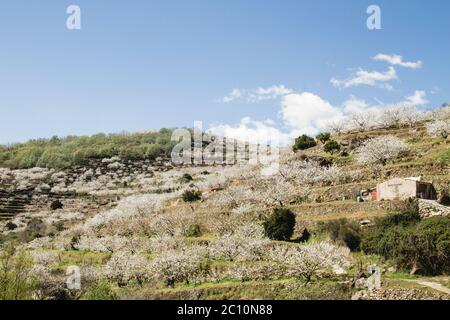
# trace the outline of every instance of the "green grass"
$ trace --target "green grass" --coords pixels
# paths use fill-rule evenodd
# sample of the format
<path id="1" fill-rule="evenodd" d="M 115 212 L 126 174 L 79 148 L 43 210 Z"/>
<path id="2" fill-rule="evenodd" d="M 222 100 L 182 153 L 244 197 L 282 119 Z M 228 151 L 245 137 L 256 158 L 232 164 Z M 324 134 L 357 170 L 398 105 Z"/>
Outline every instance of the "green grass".
<path id="1" fill-rule="evenodd" d="M 385 274 L 384 275 L 385 278 L 393 280 L 414 280 L 418 279 L 418 276 L 410 274 L 409 272 L 401 271 L 397 271 L 393 272 L 389 272 Z"/>
<path id="2" fill-rule="evenodd" d="M 74 251 L 54 251 L 58 256 L 58 264 L 57 269 L 65 271 L 69 266 L 74 265 L 79 265 L 77 266 L 86 265 L 102 265 L 106 263 L 109 259 L 111 255 L 110 253 L 95 252 L 85 251 L 78 251 L 72 250 Z"/>
<path id="3" fill-rule="evenodd" d="M 10 242 L 19 241 L 19 234 L 16 232 L 9 232 L 11 233 L 3 234 L 5 233 L 0 233 L 0 246 L 4 245 L 5 244 Z"/>
<path id="4" fill-rule="evenodd" d="M 450 148 L 440 153 L 437 158 L 438 162 L 446 164 L 450 164 Z"/>

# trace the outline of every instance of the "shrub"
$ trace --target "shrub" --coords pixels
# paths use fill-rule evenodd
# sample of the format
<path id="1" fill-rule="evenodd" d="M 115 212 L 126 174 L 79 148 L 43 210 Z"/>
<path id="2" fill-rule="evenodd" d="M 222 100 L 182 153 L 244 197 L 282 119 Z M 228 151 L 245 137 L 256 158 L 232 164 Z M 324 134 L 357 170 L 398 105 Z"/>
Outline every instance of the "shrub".
<path id="1" fill-rule="evenodd" d="M 418 272 L 422 274 L 436 275 L 450 272 L 450 261 L 448 258 L 450 255 L 450 217 L 435 217 L 424 220 L 420 220 L 414 211 L 411 211 L 387 217 L 378 221 L 374 227 L 364 234 L 361 244 L 361 249 L 366 253 L 380 255 L 386 259 L 392 259 L 402 268 L 410 269 L 414 272 Z"/>
<path id="2" fill-rule="evenodd" d="M 201 200 L 201 196 L 202 196 L 201 192 L 197 190 L 187 190 L 182 194 L 182 198 L 184 202 L 193 202 Z"/>
<path id="3" fill-rule="evenodd" d="M 278 240 L 285 241 L 290 240 L 294 230 L 295 224 L 295 214 L 287 208 L 279 207 L 280 208 L 275 208 L 272 214 L 269 218 L 264 224 L 264 227 L 266 236 L 273 240 Z"/>
<path id="4" fill-rule="evenodd" d="M 405 201 L 402 209 L 400 213 L 391 214 L 377 221 L 377 225 L 383 228 L 397 225 L 401 225 L 405 226 L 419 222 L 421 220 L 418 203 L 416 200 L 411 199 L 406 201 Z"/>
<path id="5" fill-rule="evenodd" d="M 421 272 L 428 274 L 448 274 L 450 270 L 450 217 L 436 217 L 434 218 L 426 219 L 417 224 L 413 231 L 409 236 L 409 245 L 403 253 L 402 251 L 402 256 L 405 260 L 405 265 L 414 268 L 416 268 Z"/>
<path id="6" fill-rule="evenodd" d="M 49 147 L 44 151 L 42 155 L 36 163 L 35 165 L 38 167 L 61 168 L 65 168 L 71 166 L 73 163 L 70 154 L 65 150 L 55 147 Z"/>
<path id="7" fill-rule="evenodd" d="M 22 300 L 31 299 L 33 291 L 36 287 L 36 282 L 31 273 L 33 262 L 32 258 L 23 251 L 16 251 L 13 245 L 9 245 L 0 252 L 0 300 Z"/>
<path id="8" fill-rule="evenodd" d="M 155 159 L 163 154 L 164 150 L 160 145 L 156 144 L 153 144 L 148 147 L 146 152 L 146 156 L 148 159 L 155 160 Z"/>
<path id="9" fill-rule="evenodd" d="M 355 251 L 359 250 L 360 245 L 361 241 L 361 232 L 359 224 L 357 222 L 353 222 L 346 219 L 339 219 L 323 223 L 319 226 L 319 230 L 328 234 L 331 240 L 335 243 L 339 245 L 344 245 L 348 247 L 351 251 Z"/>
<path id="10" fill-rule="evenodd" d="M 53 200 L 50 206 L 51 210 L 53 211 L 58 209 L 62 209 L 63 207 L 63 205 L 61 201 L 59 200 L 55 200 L 54 202 Z"/>
<path id="11" fill-rule="evenodd" d="M 441 204 L 446 206 L 450 206 L 450 195 L 448 189 L 444 189 L 440 197 L 439 202 Z"/>
<path id="12" fill-rule="evenodd" d="M 184 183 L 188 183 L 192 181 L 193 181 L 193 177 L 190 174 L 186 173 L 185 174 L 184 173 L 180 179 L 181 182 Z"/>
<path id="13" fill-rule="evenodd" d="M 10 221 L 8 222 L 7 222 L 5 226 L 7 230 L 12 231 L 10 230 L 15 230 L 18 226 L 14 223 Z"/>
<path id="14" fill-rule="evenodd" d="M 65 229 L 64 226 L 64 221 L 62 220 L 57 220 L 59 221 L 54 221 L 52 224 L 53 227 L 58 231 L 59 231 L 59 232 L 64 230 Z"/>
<path id="15" fill-rule="evenodd" d="M 316 137 L 317 140 L 323 142 L 321 143 L 326 143 L 331 138 L 331 134 L 327 132 L 322 132 L 324 133 L 319 133 Z"/>
<path id="16" fill-rule="evenodd" d="M 201 229 L 201 225 L 198 223 L 193 223 L 188 226 L 184 234 L 187 237 L 199 237 L 202 233 Z"/>
<path id="17" fill-rule="evenodd" d="M 305 150 L 313 147 L 317 145 L 316 141 L 311 137 L 306 135 L 303 135 L 295 139 L 295 142 L 293 146 L 293 151 L 295 152 L 299 150 Z"/>
<path id="18" fill-rule="evenodd" d="M 301 234 L 298 239 L 299 242 L 306 242 L 310 239 L 311 235 L 307 228 L 304 228 Z"/>
<path id="19" fill-rule="evenodd" d="M 330 140 L 326 142 L 324 146 L 324 151 L 330 153 L 334 153 L 335 151 L 339 151 L 341 148 L 340 144 L 334 140 Z"/>
<path id="20" fill-rule="evenodd" d="M 91 289 L 87 292 L 85 296 L 86 300 L 115 300 L 117 299 L 117 295 L 115 293 L 111 288 L 110 284 L 109 283 L 105 281 L 101 281 Z"/>

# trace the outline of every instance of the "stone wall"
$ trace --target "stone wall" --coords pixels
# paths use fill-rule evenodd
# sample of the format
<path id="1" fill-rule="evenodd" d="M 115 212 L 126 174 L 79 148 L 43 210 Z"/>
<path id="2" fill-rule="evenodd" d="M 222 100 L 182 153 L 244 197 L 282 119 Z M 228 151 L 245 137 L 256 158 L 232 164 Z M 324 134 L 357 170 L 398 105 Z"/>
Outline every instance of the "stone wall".
<path id="1" fill-rule="evenodd" d="M 418 289 L 396 288 L 384 288 L 380 289 L 372 290 L 367 290 L 359 291 L 352 296 L 352 300 L 445 300 L 449 298 L 445 294 L 433 293 L 423 290 Z"/>
<path id="2" fill-rule="evenodd" d="M 418 203 L 419 205 L 419 210 L 421 217 L 426 218 L 437 216 L 450 216 L 450 208 L 440 204 L 436 201 L 430 200 L 419 199 Z"/>

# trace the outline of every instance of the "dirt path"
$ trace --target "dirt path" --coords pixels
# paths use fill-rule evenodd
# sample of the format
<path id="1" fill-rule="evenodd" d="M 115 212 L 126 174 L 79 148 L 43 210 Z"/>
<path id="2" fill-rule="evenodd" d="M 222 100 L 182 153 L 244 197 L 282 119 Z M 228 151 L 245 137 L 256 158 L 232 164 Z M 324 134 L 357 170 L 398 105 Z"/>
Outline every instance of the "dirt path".
<path id="1" fill-rule="evenodd" d="M 450 295 L 450 289 L 438 283 L 427 281 L 423 281 L 417 280 L 413 282 L 415 282 L 420 285 L 428 287 L 439 291 Z"/>

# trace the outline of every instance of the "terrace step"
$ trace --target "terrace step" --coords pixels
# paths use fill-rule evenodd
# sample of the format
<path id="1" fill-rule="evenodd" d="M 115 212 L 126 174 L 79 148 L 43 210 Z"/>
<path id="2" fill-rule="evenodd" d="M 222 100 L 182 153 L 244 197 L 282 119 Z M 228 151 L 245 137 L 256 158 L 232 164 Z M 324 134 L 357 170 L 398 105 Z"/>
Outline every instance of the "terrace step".
<path id="1" fill-rule="evenodd" d="M 0 220 L 10 219 L 16 215 L 21 213 L 26 212 L 26 208 L 31 202 L 31 190 L 23 190 L 11 192 L 6 190 L 0 190 Z"/>

